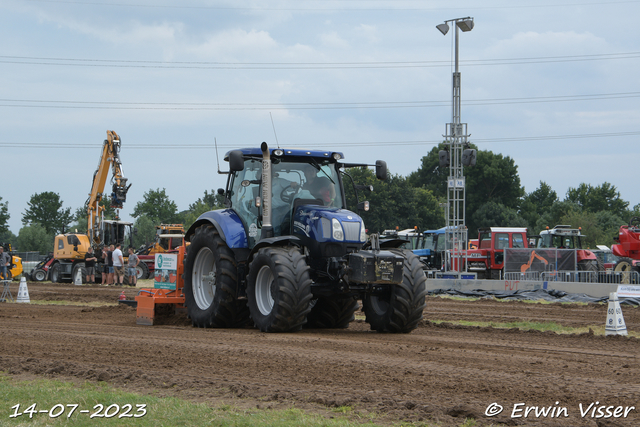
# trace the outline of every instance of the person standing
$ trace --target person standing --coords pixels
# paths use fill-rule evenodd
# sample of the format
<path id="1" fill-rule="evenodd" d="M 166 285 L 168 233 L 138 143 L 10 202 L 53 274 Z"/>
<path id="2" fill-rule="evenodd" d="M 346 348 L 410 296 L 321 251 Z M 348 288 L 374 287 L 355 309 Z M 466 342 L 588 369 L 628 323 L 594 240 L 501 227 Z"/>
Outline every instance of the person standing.
<path id="1" fill-rule="evenodd" d="M 4 252 L 4 247 L 0 245 L 0 273 L 2 276 L 2 280 L 4 280 L 8 279 L 7 270 L 10 265 L 11 258 L 9 254 Z"/>
<path id="2" fill-rule="evenodd" d="M 102 268 L 101 274 L 102 278 L 102 285 L 107 285 L 108 283 L 108 270 L 107 257 L 107 253 L 108 251 L 106 247 L 102 246 L 101 248 L 102 258 L 101 264 Z"/>
<path id="3" fill-rule="evenodd" d="M 115 272 L 115 279 L 117 284 L 123 285 L 124 279 L 124 260 L 123 255 L 121 249 L 121 243 L 116 244 L 115 249 L 112 254 L 113 267 Z"/>
<path id="4" fill-rule="evenodd" d="M 140 261 L 137 255 L 134 253 L 133 248 L 129 247 L 128 250 L 128 262 L 129 286 L 137 286 L 137 272 L 136 268 Z"/>
<path id="5" fill-rule="evenodd" d="M 115 284 L 114 277 L 114 270 L 113 257 L 112 257 L 114 249 L 114 245 L 113 244 L 109 246 L 109 250 L 107 252 L 107 262 L 108 270 L 107 281 L 107 285 L 110 285 Z"/>
<path id="6" fill-rule="evenodd" d="M 87 252 L 85 256 L 86 283 L 95 284 L 95 266 L 97 259 L 93 251 L 93 247 L 89 247 Z"/>

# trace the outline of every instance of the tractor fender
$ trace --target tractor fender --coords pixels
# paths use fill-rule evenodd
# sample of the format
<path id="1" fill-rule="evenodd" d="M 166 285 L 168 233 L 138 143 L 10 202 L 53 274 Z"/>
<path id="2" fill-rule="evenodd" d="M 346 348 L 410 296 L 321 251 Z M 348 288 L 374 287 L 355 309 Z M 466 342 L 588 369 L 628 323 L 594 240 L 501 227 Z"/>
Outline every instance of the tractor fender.
<path id="1" fill-rule="evenodd" d="M 257 242 L 257 243 L 252 249 L 248 257 L 249 262 L 257 252 L 261 249 L 265 247 L 276 246 L 287 246 L 292 244 L 297 246 L 301 246 L 301 241 L 298 237 L 294 236 L 280 236 L 276 237 L 266 238 Z"/>
<path id="2" fill-rule="evenodd" d="M 202 214 L 198 218 L 185 234 L 185 241 L 190 241 L 191 236 L 195 233 L 196 228 L 204 224 L 212 224 L 216 229 L 229 248 L 234 249 L 239 249 L 248 248 L 248 241 L 247 234 L 242 221 L 235 211 L 231 209 L 223 209 L 221 210 L 209 211 Z"/>

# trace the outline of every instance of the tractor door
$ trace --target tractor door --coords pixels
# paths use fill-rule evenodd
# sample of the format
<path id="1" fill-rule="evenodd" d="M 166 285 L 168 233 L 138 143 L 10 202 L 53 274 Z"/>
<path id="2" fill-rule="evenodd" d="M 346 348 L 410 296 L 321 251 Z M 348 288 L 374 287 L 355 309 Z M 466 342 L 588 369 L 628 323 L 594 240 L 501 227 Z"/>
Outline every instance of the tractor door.
<path id="1" fill-rule="evenodd" d="M 261 225 L 259 222 L 260 210 L 258 203 L 260 192 L 260 188 L 262 168 L 262 161 L 254 159 L 246 159 L 244 165 L 244 169 L 239 171 L 233 172 L 230 187 L 230 195 L 231 207 L 238 215 L 241 219 L 245 227 L 249 241 L 249 247 L 253 247 L 256 241 L 260 239 Z"/>

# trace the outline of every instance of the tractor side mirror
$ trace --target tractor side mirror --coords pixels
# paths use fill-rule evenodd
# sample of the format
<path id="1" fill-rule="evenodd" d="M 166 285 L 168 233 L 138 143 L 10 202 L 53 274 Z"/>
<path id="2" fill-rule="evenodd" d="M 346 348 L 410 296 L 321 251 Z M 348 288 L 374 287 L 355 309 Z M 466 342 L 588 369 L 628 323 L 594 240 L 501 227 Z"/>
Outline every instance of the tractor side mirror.
<path id="1" fill-rule="evenodd" d="M 376 163 L 376 178 L 380 180 L 386 180 L 387 178 L 387 166 L 386 162 L 381 160 L 377 160 Z"/>
<path id="2" fill-rule="evenodd" d="M 244 169 L 244 161 L 242 152 L 238 150 L 234 150 L 229 153 L 229 161 L 230 169 L 232 172 L 241 171 Z"/>

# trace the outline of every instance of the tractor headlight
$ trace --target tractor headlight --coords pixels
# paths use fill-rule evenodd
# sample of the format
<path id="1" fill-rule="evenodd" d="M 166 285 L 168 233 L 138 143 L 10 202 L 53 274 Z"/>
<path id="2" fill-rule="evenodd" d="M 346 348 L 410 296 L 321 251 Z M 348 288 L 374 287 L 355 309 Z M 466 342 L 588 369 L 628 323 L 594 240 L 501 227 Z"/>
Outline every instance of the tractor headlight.
<path id="1" fill-rule="evenodd" d="M 366 230 L 364 224 L 364 222 L 361 222 L 360 227 L 360 241 L 364 243 L 365 241 L 366 243 Z"/>
<path id="2" fill-rule="evenodd" d="M 332 236 L 334 240 L 343 241 L 344 239 L 344 232 L 341 224 L 337 219 L 333 218 L 332 221 Z"/>

